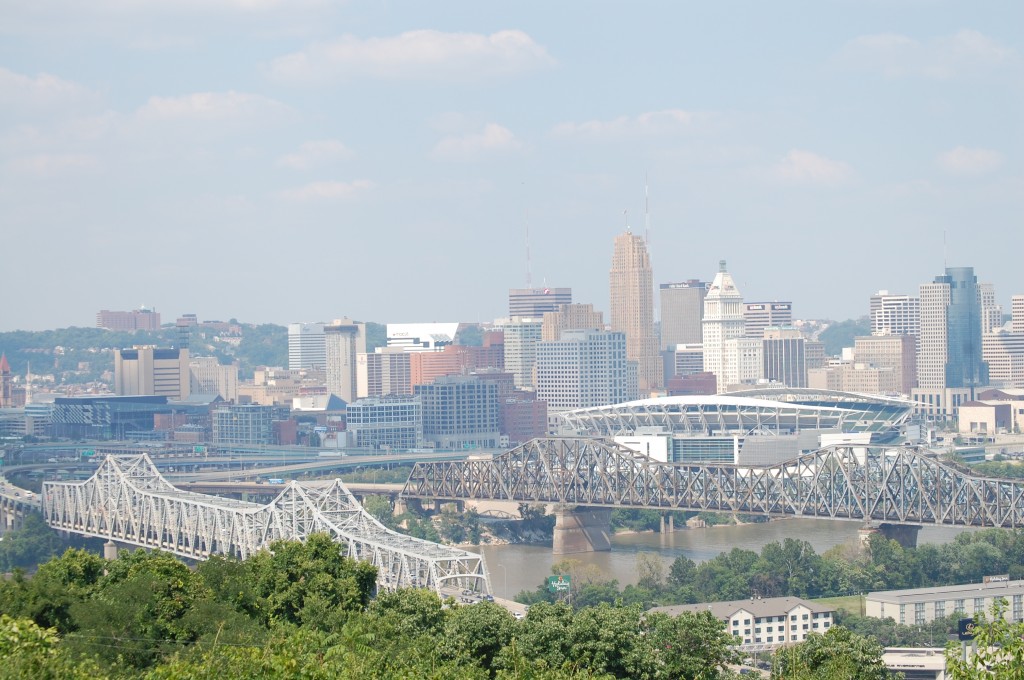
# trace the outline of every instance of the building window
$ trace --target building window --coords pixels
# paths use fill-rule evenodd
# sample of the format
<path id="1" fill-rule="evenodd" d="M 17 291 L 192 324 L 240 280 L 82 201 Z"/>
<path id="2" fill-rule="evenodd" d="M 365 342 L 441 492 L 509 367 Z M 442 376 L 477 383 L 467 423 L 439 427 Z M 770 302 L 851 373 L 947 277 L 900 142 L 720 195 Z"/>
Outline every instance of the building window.
<path id="1" fill-rule="evenodd" d="M 925 603 L 915 603 L 915 625 L 921 625 L 925 623 Z"/>
<path id="2" fill-rule="evenodd" d="M 974 614 L 980 613 L 984 613 L 984 609 L 985 607 L 984 602 L 984 598 L 974 598 Z"/>
<path id="3" fill-rule="evenodd" d="M 898 623 L 902 625 L 906 624 L 906 604 L 899 604 L 899 619 Z"/>
<path id="4" fill-rule="evenodd" d="M 965 603 L 964 599 L 955 599 L 954 602 L 954 613 L 962 614 L 966 613 L 965 608 Z"/>
<path id="5" fill-rule="evenodd" d="M 934 603 L 934 616 L 936 619 L 945 618 L 945 603 L 943 600 L 939 600 Z"/>

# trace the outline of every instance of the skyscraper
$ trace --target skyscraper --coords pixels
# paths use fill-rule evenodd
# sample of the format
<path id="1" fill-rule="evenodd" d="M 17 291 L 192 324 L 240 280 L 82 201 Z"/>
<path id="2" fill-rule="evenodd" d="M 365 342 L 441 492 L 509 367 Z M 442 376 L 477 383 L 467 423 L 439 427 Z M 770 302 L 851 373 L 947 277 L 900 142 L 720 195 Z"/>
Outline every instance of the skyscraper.
<path id="1" fill-rule="evenodd" d="M 792 327 L 769 327 L 762 332 L 763 354 L 763 377 L 772 381 L 782 383 L 789 387 L 798 388 L 807 387 L 807 371 L 805 355 L 805 340 L 799 330 Z"/>
<path id="2" fill-rule="evenodd" d="M 288 327 L 288 350 L 289 370 L 295 370 L 313 368 L 324 368 L 326 363 L 326 349 L 323 323 L 291 323 Z"/>
<path id="3" fill-rule="evenodd" d="M 978 283 L 979 300 L 981 313 L 982 334 L 992 333 L 1003 327 L 1003 310 L 1001 305 L 997 304 L 994 284 L 990 283 Z"/>
<path id="4" fill-rule="evenodd" d="M 745 311 L 743 299 L 726 267 L 726 263 L 723 259 L 720 263 L 720 269 L 709 288 L 704 301 L 704 317 L 702 322 L 704 354 L 704 370 L 714 374 L 718 381 L 718 393 L 728 391 L 729 381 L 739 371 L 734 365 L 736 356 L 728 357 L 727 345 L 730 341 L 743 337 L 745 332 Z"/>
<path id="5" fill-rule="evenodd" d="M 516 316 L 502 323 L 501 328 L 504 333 L 504 369 L 513 374 L 516 387 L 523 389 L 534 389 L 534 371 L 536 359 L 536 345 L 541 340 L 543 323 L 540 317 L 520 317 Z"/>
<path id="6" fill-rule="evenodd" d="M 163 396 L 173 400 L 186 400 L 190 394 L 189 350 L 185 349 L 169 348 L 160 348 L 150 345 L 141 345 L 128 349 L 115 349 L 114 354 L 114 390 L 116 395 L 154 395 Z"/>
<path id="7" fill-rule="evenodd" d="M 670 350 L 677 345 L 684 344 L 690 345 L 702 343 L 703 302 L 710 284 L 697 280 L 688 280 L 684 282 L 660 284 L 661 332 L 661 350 Z"/>
<path id="8" fill-rule="evenodd" d="M 347 403 L 354 401 L 358 398 L 357 354 L 365 352 L 365 324 L 358 324 L 346 318 L 338 320 L 324 327 L 326 355 L 326 381 L 328 392 L 337 396 Z"/>
<path id="9" fill-rule="evenodd" d="M 615 238 L 610 279 L 611 330 L 622 332 L 626 335 L 627 358 L 637 362 L 638 386 L 641 396 L 662 388 L 663 368 L 653 318 L 653 274 L 645 240 L 627 230 Z"/>
<path id="10" fill-rule="evenodd" d="M 935 277 L 934 282 L 920 286 L 921 331 L 918 364 L 918 384 L 921 389 L 932 390 L 955 388 L 973 389 L 988 384 L 988 368 L 982 358 L 981 300 L 973 267 L 947 267 L 944 275 Z"/>
<path id="11" fill-rule="evenodd" d="M 559 305 L 556 311 L 547 312 L 543 315 L 542 334 L 541 341 L 555 341 L 560 339 L 563 330 L 591 329 L 604 330 L 603 314 L 599 311 L 595 311 L 592 304 L 575 303 L 573 304 Z"/>

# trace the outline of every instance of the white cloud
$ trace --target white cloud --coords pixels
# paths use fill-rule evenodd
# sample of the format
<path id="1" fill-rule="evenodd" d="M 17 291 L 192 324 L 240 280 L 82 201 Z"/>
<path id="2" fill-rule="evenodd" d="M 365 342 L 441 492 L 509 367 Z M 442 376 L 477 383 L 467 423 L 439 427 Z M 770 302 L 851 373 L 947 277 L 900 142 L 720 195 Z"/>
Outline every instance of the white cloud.
<path id="1" fill-rule="evenodd" d="M 773 178 L 786 184 L 801 185 L 833 186 L 845 183 L 854 177 L 854 172 L 848 164 L 827 158 L 805 150 L 793 149 L 771 169 L 770 173 Z"/>
<path id="2" fill-rule="evenodd" d="M 329 200 L 347 200 L 355 198 L 375 188 L 375 184 L 368 180 L 356 180 L 352 182 L 330 181 L 320 181 L 311 183 L 304 186 L 278 192 L 278 196 L 283 200 L 295 202 L 307 202 Z"/>
<path id="3" fill-rule="evenodd" d="M 839 63 L 853 67 L 879 71 L 889 78 L 916 76 L 942 80 L 993 68 L 1015 59 L 1016 51 L 975 30 L 963 29 L 951 36 L 935 37 L 922 42 L 901 34 L 877 34 L 860 36 L 847 43 L 837 57 Z"/>
<path id="4" fill-rule="evenodd" d="M 518 141 L 509 129 L 494 123 L 489 123 L 479 132 L 470 133 L 465 135 L 454 135 L 443 138 L 435 146 L 432 153 L 433 157 L 443 160 L 468 161 L 476 159 L 486 154 L 517 152 L 524 148 L 522 143 Z"/>
<path id="5" fill-rule="evenodd" d="M 47 73 L 41 73 L 35 76 L 28 76 L 0 67 L 0 102 L 6 107 L 33 108 L 67 106 L 69 103 L 95 99 L 95 95 L 86 88 L 72 82 Z"/>
<path id="6" fill-rule="evenodd" d="M 510 74 L 544 66 L 554 62 L 546 50 L 525 33 L 518 30 L 504 30 L 488 35 L 473 33 L 447 33 L 434 30 L 417 30 L 390 37 L 359 38 L 352 35 L 345 35 L 334 41 L 314 44 L 302 51 L 280 57 L 272 62 L 269 73 L 277 79 L 298 82 L 318 82 L 337 78 L 366 77 L 400 78 L 419 77 L 474 77 Z"/>
<path id="7" fill-rule="evenodd" d="M 977 175 L 986 173 L 998 168 L 1002 162 L 1002 155 L 996 151 L 982 148 L 973 148 L 962 146 L 958 146 L 939 155 L 937 161 L 940 168 L 946 172 L 956 175 Z"/>
<path id="8" fill-rule="evenodd" d="M 333 162 L 350 158 L 354 155 L 348 147 L 338 140 L 319 140 L 303 143 L 297 152 L 285 155 L 279 161 L 280 165 L 297 170 L 307 170 Z"/>
<path id="9" fill-rule="evenodd" d="M 8 165 L 8 169 L 16 175 L 25 175 L 40 178 L 47 178 L 95 169 L 98 165 L 96 157 L 86 154 L 39 154 L 12 160 Z"/>
<path id="10" fill-rule="evenodd" d="M 670 109 L 643 113 L 635 116 L 622 116 L 609 120 L 592 120 L 579 123 L 573 122 L 565 122 L 557 125 L 552 129 L 552 134 L 559 137 L 611 138 L 644 135 L 666 134 L 685 129 L 691 126 L 695 120 L 695 114 L 679 109 Z"/>
<path id="11" fill-rule="evenodd" d="M 170 120 L 220 121 L 231 120 L 263 120 L 281 118 L 291 110 L 285 104 L 263 96 L 233 91 L 226 92 L 208 92 L 194 93 L 176 97 L 152 97 L 136 112 L 139 119 L 147 121 Z"/>

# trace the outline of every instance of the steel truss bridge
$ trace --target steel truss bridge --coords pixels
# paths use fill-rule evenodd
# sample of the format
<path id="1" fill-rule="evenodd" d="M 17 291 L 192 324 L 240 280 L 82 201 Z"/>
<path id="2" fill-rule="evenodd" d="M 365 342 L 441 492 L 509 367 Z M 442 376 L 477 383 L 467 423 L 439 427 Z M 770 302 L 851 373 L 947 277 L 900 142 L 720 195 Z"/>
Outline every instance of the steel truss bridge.
<path id="1" fill-rule="evenodd" d="M 267 505 L 193 493 L 177 489 L 162 477 L 148 455 L 107 456 L 91 478 L 83 482 L 47 482 L 43 484 L 42 511 L 50 527 L 142 547 L 163 550 L 187 558 L 204 559 L 216 553 L 245 559 L 279 539 L 302 540 L 314 533 L 327 533 L 340 544 L 344 555 L 371 563 L 378 569 L 378 585 L 383 588 L 416 587 L 433 589 L 440 594 L 443 588 L 466 588 L 488 594 L 490 590 L 481 555 L 407 536 L 388 529 L 367 513 L 339 479 L 322 486 L 306 485 L 292 481 Z"/>
<path id="2" fill-rule="evenodd" d="M 974 476 L 917 447 L 834 445 L 782 463 L 764 467 L 662 463 L 606 440 L 582 438 L 550 438 L 534 440 L 491 459 L 416 464 L 401 496 L 408 498 L 439 499 L 487 499 L 602 507 L 626 507 L 731 512 L 914 525 L 944 525 L 1015 528 L 1024 526 L 1024 483 Z"/>

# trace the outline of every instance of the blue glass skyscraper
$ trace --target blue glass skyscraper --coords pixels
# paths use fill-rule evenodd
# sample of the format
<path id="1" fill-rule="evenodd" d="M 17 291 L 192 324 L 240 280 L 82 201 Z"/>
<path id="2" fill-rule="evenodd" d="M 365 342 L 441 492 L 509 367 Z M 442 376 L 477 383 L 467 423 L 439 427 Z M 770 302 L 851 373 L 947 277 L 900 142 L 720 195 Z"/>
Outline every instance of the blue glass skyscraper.
<path id="1" fill-rule="evenodd" d="M 945 388 L 971 388 L 987 385 L 989 380 L 987 363 L 983 361 L 982 350 L 981 301 L 976 277 L 972 267 L 947 267 L 944 276 L 935 277 L 935 283 L 949 285 L 949 300 L 946 312 L 946 337 Z"/>

